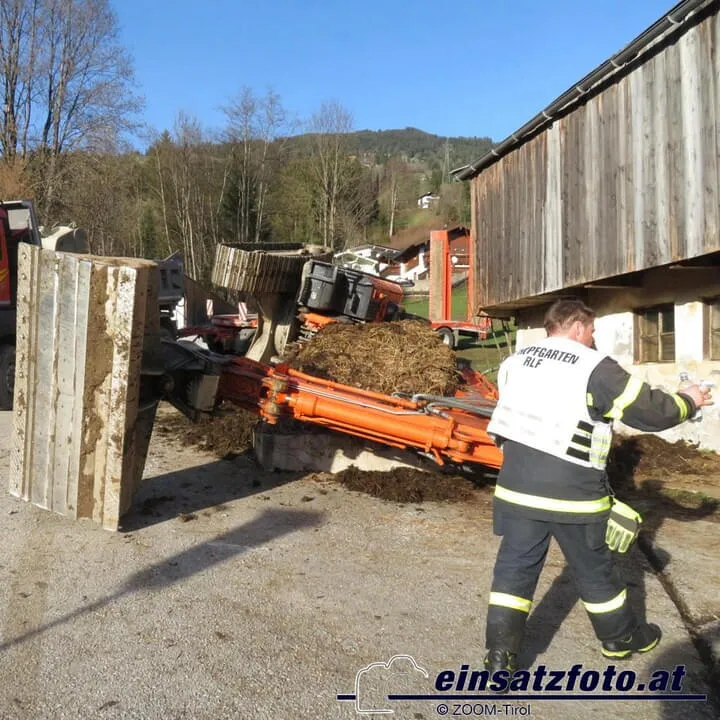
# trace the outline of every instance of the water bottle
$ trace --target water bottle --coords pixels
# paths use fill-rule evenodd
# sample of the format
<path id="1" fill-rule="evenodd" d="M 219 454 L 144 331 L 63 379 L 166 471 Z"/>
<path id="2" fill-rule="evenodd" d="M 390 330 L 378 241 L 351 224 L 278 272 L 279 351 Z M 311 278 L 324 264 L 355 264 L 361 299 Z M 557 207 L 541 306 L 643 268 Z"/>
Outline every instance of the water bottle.
<path id="1" fill-rule="evenodd" d="M 702 388 L 707 388 L 711 390 L 715 387 L 715 383 L 709 380 L 701 380 L 698 385 Z M 701 420 L 703 416 L 703 409 L 699 408 L 696 414 L 693 419 L 695 421 Z M 694 419 L 697 418 L 697 420 Z"/>

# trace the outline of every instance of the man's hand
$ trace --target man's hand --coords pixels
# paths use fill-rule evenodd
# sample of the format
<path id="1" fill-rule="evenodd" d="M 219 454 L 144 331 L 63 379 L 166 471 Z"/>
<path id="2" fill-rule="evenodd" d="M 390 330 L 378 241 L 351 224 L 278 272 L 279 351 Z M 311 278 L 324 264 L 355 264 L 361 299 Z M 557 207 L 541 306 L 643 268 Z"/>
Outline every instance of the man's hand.
<path id="1" fill-rule="evenodd" d="M 708 385 L 702 384 L 700 385 L 696 384 L 682 389 L 679 394 L 688 396 L 692 399 L 697 409 L 698 408 L 715 404 L 712 398 L 711 387 Z"/>

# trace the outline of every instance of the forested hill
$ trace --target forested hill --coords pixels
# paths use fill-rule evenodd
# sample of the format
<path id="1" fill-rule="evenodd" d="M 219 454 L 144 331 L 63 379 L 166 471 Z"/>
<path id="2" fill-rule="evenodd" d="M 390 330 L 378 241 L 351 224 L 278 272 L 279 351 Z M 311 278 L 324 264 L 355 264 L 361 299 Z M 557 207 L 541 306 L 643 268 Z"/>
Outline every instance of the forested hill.
<path id="1" fill-rule="evenodd" d="M 381 130 L 377 131 L 365 130 L 351 132 L 344 134 L 344 145 L 348 151 L 363 156 L 374 156 L 375 162 L 382 164 L 389 156 L 401 157 L 408 162 L 438 163 L 444 165 L 446 161 L 451 169 L 473 162 L 490 150 L 494 143 L 489 137 L 444 137 L 429 133 L 413 127 L 408 127 L 403 129 Z M 299 143 L 307 142 L 313 135 L 298 135 L 294 140 Z"/>

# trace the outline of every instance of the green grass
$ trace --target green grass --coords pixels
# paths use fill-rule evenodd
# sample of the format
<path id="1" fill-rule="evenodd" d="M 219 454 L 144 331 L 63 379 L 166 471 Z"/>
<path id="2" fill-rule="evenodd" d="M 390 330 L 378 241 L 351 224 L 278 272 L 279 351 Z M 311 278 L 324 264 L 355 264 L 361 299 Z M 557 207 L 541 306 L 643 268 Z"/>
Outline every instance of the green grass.
<path id="1" fill-rule="evenodd" d="M 446 319 L 462 320 L 466 319 L 467 313 L 467 283 L 453 289 L 451 304 L 451 318 Z M 426 296 L 409 296 L 404 299 L 403 304 L 407 312 L 427 318 L 429 315 L 429 298 Z"/>
<path id="2" fill-rule="evenodd" d="M 422 295 L 424 296 L 419 296 L 405 297 L 402 304 L 406 311 L 415 315 L 422 317 L 427 318 L 429 314 L 429 301 L 428 296 Z"/>

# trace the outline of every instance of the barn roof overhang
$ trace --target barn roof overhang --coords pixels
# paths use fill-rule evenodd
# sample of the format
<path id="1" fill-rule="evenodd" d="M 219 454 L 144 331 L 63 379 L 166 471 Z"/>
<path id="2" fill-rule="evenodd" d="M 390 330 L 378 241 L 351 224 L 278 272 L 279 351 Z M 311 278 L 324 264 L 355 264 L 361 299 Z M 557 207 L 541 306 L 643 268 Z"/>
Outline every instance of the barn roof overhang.
<path id="1" fill-rule="evenodd" d="M 673 33 L 682 34 L 702 9 L 720 5 L 717 0 L 682 0 L 646 30 L 622 49 L 568 89 L 543 110 L 474 163 L 451 171 L 452 175 L 458 180 L 470 180 L 506 155 L 520 146 L 550 125 L 558 118 L 565 115 L 613 82 L 626 75 L 630 66 L 642 62 L 641 56 L 666 34 Z"/>
<path id="2" fill-rule="evenodd" d="M 648 274 L 666 270 L 690 271 L 695 270 L 716 271 L 720 283 L 720 251 L 718 251 L 690 259 L 671 263 L 642 270 L 574 285 L 546 293 L 513 299 L 505 302 L 483 306 L 481 312 L 492 317 L 505 318 L 513 316 L 522 311 L 548 305 L 561 298 L 573 297 L 581 299 L 587 302 L 591 291 L 603 290 L 609 292 L 618 292 L 628 290 L 640 290 L 644 287 Z"/>

